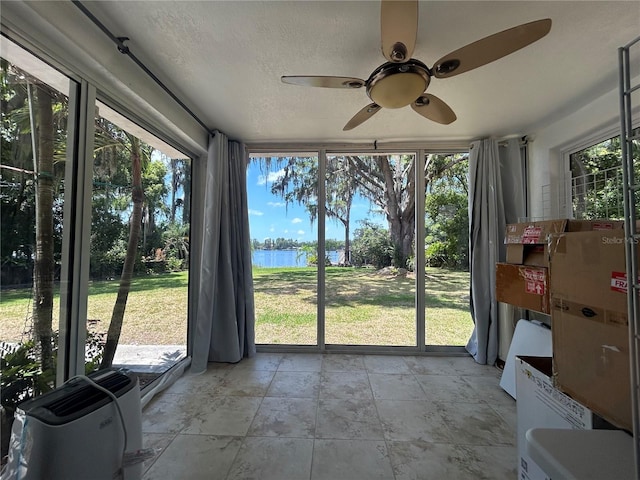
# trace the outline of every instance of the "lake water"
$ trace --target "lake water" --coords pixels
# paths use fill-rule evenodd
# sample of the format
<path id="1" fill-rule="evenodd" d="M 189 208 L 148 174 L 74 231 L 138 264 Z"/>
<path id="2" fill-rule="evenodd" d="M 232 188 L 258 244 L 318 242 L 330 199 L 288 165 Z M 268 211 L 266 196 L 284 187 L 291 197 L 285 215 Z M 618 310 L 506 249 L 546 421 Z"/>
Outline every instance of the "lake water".
<path id="1" fill-rule="evenodd" d="M 296 250 L 254 250 L 252 254 L 252 262 L 254 266 L 261 267 L 268 267 L 272 268 L 279 267 L 306 267 L 306 256 L 303 252 L 297 259 L 299 252 Z M 337 264 L 341 253 L 337 251 L 330 251 L 326 253 L 333 264 Z"/>

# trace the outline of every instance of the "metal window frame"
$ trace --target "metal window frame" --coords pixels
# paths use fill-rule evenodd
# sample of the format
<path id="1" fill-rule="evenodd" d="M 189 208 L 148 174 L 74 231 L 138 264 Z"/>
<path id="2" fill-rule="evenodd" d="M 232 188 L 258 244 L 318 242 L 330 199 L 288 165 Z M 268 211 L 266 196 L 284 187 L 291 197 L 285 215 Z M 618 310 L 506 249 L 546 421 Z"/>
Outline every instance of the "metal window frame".
<path id="1" fill-rule="evenodd" d="M 87 306 L 88 296 L 92 190 L 95 98 L 96 94 L 95 87 L 83 80 L 72 89 L 69 101 L 69 122 L 68 142 L 65 177 L 65 202 L 63 208 L 63 232 L 59 336 L 58 361 L 56 380 L 58 386 L 71 377 L 85 373 L 85 353 Z"/>

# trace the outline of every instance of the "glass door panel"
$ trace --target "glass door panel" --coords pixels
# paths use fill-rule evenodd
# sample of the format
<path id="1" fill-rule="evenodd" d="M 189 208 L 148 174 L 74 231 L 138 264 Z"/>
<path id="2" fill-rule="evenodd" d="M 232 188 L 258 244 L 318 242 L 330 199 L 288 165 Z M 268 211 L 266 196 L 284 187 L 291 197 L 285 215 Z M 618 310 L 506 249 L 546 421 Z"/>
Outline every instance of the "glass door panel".
<path id="1" fill-rule="evenodd" d="M 415 293 L 415 276 L 410 272 L 415 221 L 415 157 L 411 155 L 357 155 L 328 155 L 326 170 L 326 215 L 325 244 L 326 250 L 325 339 L 327 344 L 406 346 L 416 346 Z"/>
<path id="2" fill-rule="evenodd" d="M 256 344 L 317 345 L 317 339 L 317 185 L 318 158 L 314 155 L 301 154 L 297 156 L 252 157 L 247 170 L 247 185 L 250 227 L 252 242 L 252 256 L 256 319 Z"/>
<path id="3" fill-rule="evenodd" d="M 68 143 L 70 90 L 78 87 L 71 80 L 3 36 L 0 40 L 2 55 L 0 69 L 2 108 L 0 179 L 0 235 L 2 302 L 0 321 L 0 356 L 2 360 L 2 378 L 0 386 L 2 393 L 2 453 L 2 459 L 7 454 L 13 415 L 19 403 L 49 391 L 56 383 L 58 351 L 61 293 L 68 293 L 69 285 L 60 285 L 64 229 L 68 227 L 63 221 L 64 204 L 74 200 L 65 196 L 66 166 Z"/>
<path id="4" fill-rule="evenodd" d="M 468 250 L 469 246 L 468 191 L 468 153 L 456 153 L 454 154 L 428 154 L 425 159 L 426 184 L 425 207 L 425 230 L 423 238 L 419 239 L 425 250 L 425 341 L 427 345 L 448 346 L 457 346 L 466 345 L 473 329 L 469 307 L 470 283 Z"/>
<path id="5" fill-rule="evenodd" d="M 186 356 L 187 330 L 191 164 L 189 158 L 133 123 L 105 104 L 98 102 L 95 121 L 90 268 L 87 321 L 87 351 L 97 354 L 95 367 L 124 366 L 138 373 L 142 386 Z"/>

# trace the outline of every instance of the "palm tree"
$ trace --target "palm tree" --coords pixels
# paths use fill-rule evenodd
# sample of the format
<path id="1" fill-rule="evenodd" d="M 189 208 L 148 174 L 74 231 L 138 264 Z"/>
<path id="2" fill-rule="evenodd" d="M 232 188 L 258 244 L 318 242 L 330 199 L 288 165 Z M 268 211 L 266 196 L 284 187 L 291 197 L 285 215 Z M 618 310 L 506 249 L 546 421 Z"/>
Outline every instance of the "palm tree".
<path id="1" fill-rule="evenodd" d="M 54 129 L 52 97 L 47 88 L 41 84 L 35 87 L 38 117 L 38 155 L 34 162 L 34 168 L 36 175 L 36 220 L 35 224 L 36 238 L 36 244 L 33 279 L 34 321 L 34 334 L 41 348 L 42 362 L 42 370 L 53 368 L 52 339 L 53 334 L 52 325 L 54 278 L 54 259 L 53 218 L 54 177 L 53 169 L 54 165 Z"/>
<path id="2" fill-rule="evenodd" d="M 129 292 L 137 253 L 141 227 L 144 199 L 144 194 L 142 184 L 142 153 L 139 139 L 125 132 L 129 145 L 132 170 L 132 210 L 129 225 L 129 237 L 116 300 L 109 325 L 104 353 L 100 368 L 109 368 L 112 364 L 120 337 Z"/>

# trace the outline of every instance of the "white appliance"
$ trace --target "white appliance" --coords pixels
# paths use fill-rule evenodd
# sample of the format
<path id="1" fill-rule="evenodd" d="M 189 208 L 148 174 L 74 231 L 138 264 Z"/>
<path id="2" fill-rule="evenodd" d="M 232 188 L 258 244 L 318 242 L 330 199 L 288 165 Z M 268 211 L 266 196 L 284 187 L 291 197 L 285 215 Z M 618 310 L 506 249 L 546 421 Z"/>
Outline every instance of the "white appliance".
<path id="1" fill-rule="evenodd" d="M 142 463 L 124 467 L 125 434 L 120 412 L 126 428 L 126 452 L 137 452 L 142 446 L 140 390 L 137 378 L 122 370 L 107 369 L 88 375 L 90 379 L 113 394 L 118 400 L 119 412 L 111 397 L 82 378 L 75 378 L 57 389 L 21 404 L 16 411 L 13 426 L 7 466 L 0 480 L 140 480 L 142 472 Z"/>
<path id="2" fill-rule="evenodd" d="M 508 353 L 500 383 L 501 388 L 511 395 L 516 400 L 516 356 L 521 355 L 547 357 L 552 357 L 552 339 L 551 330 L 545 325 L 539 322 L 522 319 L 517 323 Z"/>

